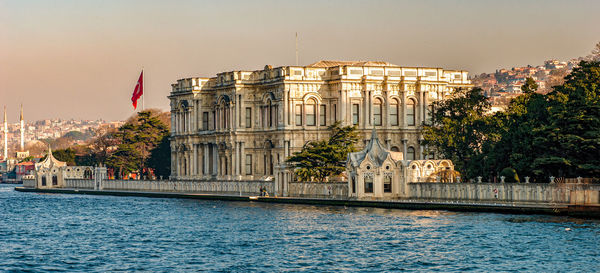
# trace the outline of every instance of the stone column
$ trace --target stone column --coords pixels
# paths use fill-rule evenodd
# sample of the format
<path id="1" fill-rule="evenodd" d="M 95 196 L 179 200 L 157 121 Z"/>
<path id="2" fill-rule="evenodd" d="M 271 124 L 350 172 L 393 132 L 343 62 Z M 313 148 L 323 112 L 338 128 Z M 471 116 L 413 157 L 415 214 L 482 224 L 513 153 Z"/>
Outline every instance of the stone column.
<path id="1" fill-rule="evenodd" d="M 407 162 L 408 158 L 407 160 L 407 141 L 409 140 L 405 139 L 402 139 L 403 151 L 403 158 L 404 162 Z"/>
<path id="2" fill-rule="evenodd" d="M 192 171 L 192 176 L 194 176 L 194 177 L 198 174 L 197 169 L 197 165 L 198 151 L 198 147 L 196 144 L 192 144 L 193 150 L 193 158 L 192 160 L 193 164 Z"/>
<path id="3" fill-rule="evenodd" d="M 418 106 L 420 107 L 416 107 L 416 109 L 420 109 L 422 111 L 416 111 L 418 115 L 418 117 L 417 121 L 415 125 L 417 125 L 424 121 L 423 114 L 424 95 L 424 92 L 420 89 L 422 88 L 420 84 L 419 85 L 419 99 Z"/>
<path id="4" fill-rule="evenodd" d="M 401 128 L 405 128 L 407 126 L 406 121 L 406 107 L 407 99 L 404 92 L 402 92 L 401 95 L 401 101 L 400 99 L 401 107 L 401 113 L 399 113 L 399 124 Z"/>
<path id="5" fill-rule="evenodd" d="M 219 162 L 218 147 L 216 144 L 212 144 L 213 154 L 213 175 L 215 175 L 215 176 L 219 174 Z"/>
<path id="6" fill-rule="evenodd" d="M 425 92 L 423 95 L 423 122 L 425 122 L 427 121 L 428 101 L 428 92 Z"/>
<path id="7" fill-rule="evenodd" d="M 244 142 L 241 142 L 239 143 L 240 147 L 240 176 L 244 176 L 247 175 L 245 169 L 245 164 L 246 153 L 244 147 Z"/>
<path id="8" fill-rule="evenodd" d="M 204 175 L 208 175 L 209 173 L 209 149 L 208 144 L 204 143 L 203 146 L 203 173 Z"/>

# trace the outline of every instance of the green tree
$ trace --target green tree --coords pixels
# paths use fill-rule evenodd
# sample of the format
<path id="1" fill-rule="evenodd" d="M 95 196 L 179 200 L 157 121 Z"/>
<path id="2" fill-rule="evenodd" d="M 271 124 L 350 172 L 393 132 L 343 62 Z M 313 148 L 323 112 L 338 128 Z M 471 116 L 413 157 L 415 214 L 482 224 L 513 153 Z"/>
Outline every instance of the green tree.
<path id="1" fill-rule="evenodd" d="M 590 62 L 582 61 L 565 79 L 565 84 L 556 87 L 547 95 L 549 116 L 548 121 L 543 128 L 543 133 L 547 135 L 537 143 L 545 152 L 534 163 L 534 168 L 541 173 L 557 176 L 581 176 L 596 177 L 600 176 L 600 61 Z"/>
<path id="2" fill-rule="evenodd" d="M 429 153 L 433 149 L 444 157 L 452 160 L 459 171 L 468 178 L 476 177 L 487 171 L 485 152 L 491 150 L 490 142 L 497 141 L 499 137 L 495 132 L 497 120 L 485 114 L 490 110 L 490 104 L 480 88 L 460 89 L 455 91 L 450 99 L 433 102 L 434 110 L 430 124 L 423 125 L 423 144 L 427 145 Z"/>
<path id="3" fill-rule="evenodd" d="M 303 181 L 310 181 L 314 180 L 322 182 L 328 177 L 339 175 L 345 170 L 345 163 L 348 153 L 356 151 L 355 144 L 359 139 L 358 133 L 355 126 L 349 126 L 341 127 L 339 122 L 337 122 L 327 128 L 331 131 L 331 137 L 326 140 L 312 141 L 305 144 L 301 151 L 295 153 L 287 159 L 287 163 L 294 167 L 296 176 Z"/>
<path id="4" fill-rule="evenodd" d="M 538 85 L 533 78 L 529 77 L 525 80 L 527 81 L 521 86 L 521 89 L 523 93 L 531 93 L 535 92 L 538 88 L 539 87 Z"/>
<path id="5" fill-rule="evenodd" d="M 137 118 L 130 120 L 122 126 L 114 133 L 114 137 L 120 142 L 117 149 L 107 160 L 107 166 L 117 170 L 119 174 L 137 172 L 138 170 L 141 174 L 147 166 L 147 161 L 153 149 L 159 145 L 162 140 L 169 132 L 167 125 L 161 121 L 154 111 L 142 111 L 137 114 Z"/>
<path id="6" fill-rule="evenodd" d="M 167 133 L 162 139 L 158 146 L 157 146 L 151 151 L 151 155 L 148 159 L 147 166 L 154 169 L 155 175 L 158 176 L 168 177 L 171 172 L 171 154 L 170 139 Z"/>
<path id="7" fill-rule="evenodd" d="M 518 175 L 515 169 L 511 168 L 505 168 L 499 173 L 499 177 L 505 176 L 505 182 L 520 182 L 520 180 Z"/>

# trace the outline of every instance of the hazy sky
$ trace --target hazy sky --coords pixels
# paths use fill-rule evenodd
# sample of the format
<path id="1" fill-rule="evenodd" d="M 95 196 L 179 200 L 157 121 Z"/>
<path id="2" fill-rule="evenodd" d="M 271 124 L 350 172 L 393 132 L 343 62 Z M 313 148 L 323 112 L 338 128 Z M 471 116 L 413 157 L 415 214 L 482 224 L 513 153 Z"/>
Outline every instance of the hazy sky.
<path id="1" fill-rule="evenodd" d="M 58 118 L 123 120 L 133 113 L 130 98 L 141 69 L 146 71 L 146 107 L 169 108 L 170 84 L 181 78 L 195 76 L 212 76 L 221 71 L 247 69 L 262 69 L 266 63 L 276 66 L 295 64 L 294 33 L 299 31 L 300 65 L 306 65 L 321 59 L 340 60 L 381 60 L 400 65 L 441 67 L 451 69 L 465 69 L 472 73 L 491 72 L 498 68 L 542 63 L 545 59 L 554 58 L 564 60 L 588 54 L 596 42 L 600 41 L 600 1 L 482 1 L 306 1 L 124 1 L 66 1 L 0 0 L 0 106 L 7 105 L 11 123 L 18 119 L 18 104 L 24 103 L 26 120 Z"/>

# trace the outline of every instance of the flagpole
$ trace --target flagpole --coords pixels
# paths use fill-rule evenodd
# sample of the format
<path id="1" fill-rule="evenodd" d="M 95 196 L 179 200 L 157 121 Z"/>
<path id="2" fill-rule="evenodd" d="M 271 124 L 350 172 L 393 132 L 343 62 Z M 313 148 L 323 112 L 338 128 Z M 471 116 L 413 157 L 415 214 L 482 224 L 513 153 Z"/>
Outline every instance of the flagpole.
<path id="1" fill-rule="evenodd" d="M 145 81 L 146 80 L 142 79 L 142 91 L 143 89 L 142 98 L 142 111 L 146 110 L 145 109 L 144 100 L 145 102 L 145 92 L 146 94 L 145 85 Z M 142 68 L 142 76 L 144 70 Z"/>

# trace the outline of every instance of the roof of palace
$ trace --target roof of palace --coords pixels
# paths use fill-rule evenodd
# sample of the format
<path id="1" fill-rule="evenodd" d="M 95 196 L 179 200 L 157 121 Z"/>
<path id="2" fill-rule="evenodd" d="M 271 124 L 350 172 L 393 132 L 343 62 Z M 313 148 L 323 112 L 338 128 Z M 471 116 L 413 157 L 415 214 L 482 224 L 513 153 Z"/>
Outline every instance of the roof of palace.
<path id="1" fill-rule="evenodd" d="M 45 160 L 41 162 L 36 164 L 36 169 L 39 169 L 44 168 L 49 169 L 55 166 L 58 167 L 62 167 L 68 165 L 64 162 L 58 160 L 53 156 L 52 152 L 51 147 L 48 147 L 48 154 Z"/>
<path id="2" fill-rule="evenodd" d="M 364 149 L 358 152 L 348 153 L 348 159 L 354 167 L 358 166 L 368 157 L 377 167 L 381 166 L 386 159 L 389 154 L 394 161 L 403 160 L 403 156 L 401 152 L 393 152 L 386 149 L 380 142 L 377 134 L 375 129 L 373 129 L 371 138 L 369 142 Z"/>
<path id="3" fill-rule="evenodd" d="M 380 67 L 387 66 L 397 66 L 397 65 L 382 61 L 345 61 L 325 60 L 321 60 L 319 61 L 314 63 L 307 66 L 308 67 L 321 67 L 323 68 L 339 66 L 382 66 Z"/>

